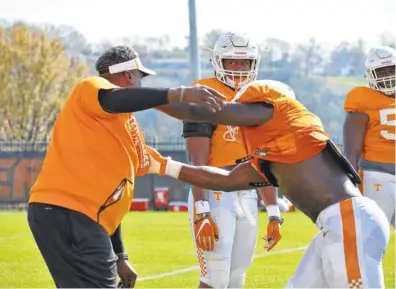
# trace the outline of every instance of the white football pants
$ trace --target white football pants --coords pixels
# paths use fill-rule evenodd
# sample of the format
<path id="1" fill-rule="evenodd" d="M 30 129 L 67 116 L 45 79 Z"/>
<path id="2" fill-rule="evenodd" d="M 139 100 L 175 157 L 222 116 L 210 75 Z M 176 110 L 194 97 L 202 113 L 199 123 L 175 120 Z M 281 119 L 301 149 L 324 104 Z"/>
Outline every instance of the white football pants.
<path id="1" fill-rule="evenodd" d="M 332 205 L 321 212 L 316 223 L 320 230 L 310 243 L 294 275 L 287 284 L 285 288 L 384 288 L 384 278 L 382 266 L 382 260 L 390 238 L 390 227 L 384 213 L 374 201 L 363 196 L 350 199 Z"/>
<path id="2" fill-rule="evenodd" d="M 395 194 L 396 196 L 395 188 L 395 176 L 391 174 L 380 172 L 375 171 L 361 170 L 360 174 L 364 183 L 359 187 L 363 195 L 376 201 L 379 206 L 384 212 L 390 224 L 395 228 L 395 201 L 396 203 Z"/>
<path id="3" fill-rule="evenodd" d="M 258 198 L 255 190 L 231 192 L 223 192 L 209 191 L 209 203 L 211 210 L 211 214 L 219 229 L 219 239 L 215 244 L 214 250 L 210 251 L 205 251 L 196 248 L 193 223 L 194 219 L 194 202 L 192 193 L 190 189 L 189 200 L 189 213 L 193 240 L 201 273 L 200 281 L 214 288 L 242 288 L 245 282 L 246 271 L 251 264 L 253 259 L 257 239 L 258 229 L 257 225 L 258 211 Z"/>

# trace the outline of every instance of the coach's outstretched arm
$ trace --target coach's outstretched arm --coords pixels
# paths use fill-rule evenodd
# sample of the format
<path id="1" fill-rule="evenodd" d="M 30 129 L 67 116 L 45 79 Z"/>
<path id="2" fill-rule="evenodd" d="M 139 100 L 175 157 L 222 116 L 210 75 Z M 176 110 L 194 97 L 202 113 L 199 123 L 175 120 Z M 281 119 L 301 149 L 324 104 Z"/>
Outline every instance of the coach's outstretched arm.
<path id="1" fill-rule="evenodd" d="M 144 87 L 134 87 L 120 88 L 108 90 L 100 90 L 98 94 L 99 102 L 104 110 L 110 113 L 123 113 L 134 112 L 148 109 L 169 103 L 180 102 L 193 103 L 199 105 L 210 112 L 214 112 L 220 110 L 222 105 L 222 100 L 225 100 L 225 97 L 213 89 L 203 86 L 190 86 L 188 87 L 180 87 L 165 89 L 160 89 Z"/>
<path id="2" fill-rule="evenodd" d="M 182 102 L 195 104 L 210 112 L 215 112 L 221 109 L 224 100 L 227 98 L 215 90 L 208 87 L 199 85 L 184 87 L 166 88 L 162 89 L 143 87 L 131 87 L 121 88 L 100 77 L 93 77 L 83 80 L 77 87 L 78 93 L 81 103 L 85 109 L 101 116 L 105 114 L 109 115 L 119 113 L 127 113 L 140 111 L 172 103 Z"/>
<path id="3" fill-rule="evenodd" d="M 256 188 L 258 183 L 264 183 L 263 179 L 250 163 L 243 163 L 238 165 L 231 171 L 209 166 L 193 166 L 183 163 L 175 161 L 169 158 L 162 157 L 155 149 L 150 150 L 151 165 L 147 173 L 166 175 L 187 183 L 200 187 L 212 190 L 225 191 L 233 191 Z"/>
<path id="4" fill-rule="evenodd" d="M 222 109 L 215 112 L 208 111 L 197 105 L 184 103 L 179 102 L 157 107 L 156 109 L 173 117 L 178 119 L 199 122 L 208 122 L 216 124 L 239 126 L 251 126 L 262 125 L 271 119 L 273 115 L 273 108 L 269 105 L 265 103 L 244 103 L 224 102 Z"/>

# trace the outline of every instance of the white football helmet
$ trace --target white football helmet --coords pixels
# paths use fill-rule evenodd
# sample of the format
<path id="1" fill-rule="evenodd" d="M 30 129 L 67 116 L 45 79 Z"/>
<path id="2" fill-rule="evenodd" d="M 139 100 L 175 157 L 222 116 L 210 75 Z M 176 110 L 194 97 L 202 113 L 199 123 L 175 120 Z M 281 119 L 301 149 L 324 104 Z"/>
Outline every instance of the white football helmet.
<path id="1" fill-rule="evenodd" d="M 380 70 L 384 69 L 383 68 L 392 66 L 395 67 L 396 63 L 396 50 L 390 47 L 386 46 L 379 46 L 371 49 L 366 58 L 365 63 L 365 76 L 371 88 L 379 91 L 387 95 L 391 95 L 395 94 L 395 82 L 396 80 L 395 71 L 393 71 L 393 74 L 384 76 L 378 75 Z"/>
<path id="2" fill-rule="evenodd" d="M 231 87 L 239 89 L 257 78 L 260 60 L 260 53 L 257 44 L 252 42 L 246 34 L 238 34 L 230 32 L 226 32 L 217 40 L 214 46 L 211 62 L 214 68 L 216 77 L 218 80 Z M 250 71 L 237 71 L 225 70 L 223 64 L 223 59 L 247 59 L 251 61 Z"/>

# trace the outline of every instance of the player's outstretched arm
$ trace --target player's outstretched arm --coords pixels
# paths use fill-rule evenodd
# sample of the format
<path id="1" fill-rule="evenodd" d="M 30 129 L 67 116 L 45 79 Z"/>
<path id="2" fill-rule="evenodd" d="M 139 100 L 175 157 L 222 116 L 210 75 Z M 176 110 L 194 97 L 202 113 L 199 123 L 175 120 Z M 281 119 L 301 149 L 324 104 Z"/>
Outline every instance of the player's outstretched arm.
<path id="1" fill-rule="evenodd" d="M 186 164 L 178 163 L 171 161 L 168 165 L 169 176 L 174 177 L 181 181 L 197 186 L 213 190 L 216 190 L 228 192 L 255 188 L 254 183 L 261 183 L 264 181 L 260 175 L 256 171 L 250 163 L 244 163 L 237 166 L 231 171 L 229 171 L 209 166 L 191 166 Z M 180 170 L 178 174 L 177 173 L 180 167 Z"/>
<path id="2" fill-rule="evenodd" d="M 362 153 L 366 131 L 367 124 L 369 119 L 367 115 L 363 113 L 353 112 L 347 112 L 343 127 L 343 134 L 344 152 L 346 157 L 352 165 L 357 172 L 358 170 L 358 162 L 360 157 Z"/>
<path id="3" fill-rule="evenodd" d="M 209 122 L 217 124 L 240 126 L 252 126 L 261 125 L 270 120 L 273 114 L 273 108 L 264 105 L 260 103 L 241 103 L 225 102 L 221 110 L 214 112 L 208 111 L 199 106 L 183 103 L 175 103 L 158 107 L 157 109 L 175 118 L 192 121 L 201 122 Z"/>
<path id="4" fill-rule="evenodd" d="M 162 175 L 166 175 L 195 186 L 212 190 L 231 192 L 239 190 L 256 188 L 258 183 L 264 183 L 263 179 L 250 163 L 243 163 L 238 165 L 231 171 L 209 166 L 194 166 L 175 161 L 169 158 L 165 158 L 159 154 L 156 150 L 152 149 L 150 152 L 150 158 L 151 164 L 148 173 Z"/>

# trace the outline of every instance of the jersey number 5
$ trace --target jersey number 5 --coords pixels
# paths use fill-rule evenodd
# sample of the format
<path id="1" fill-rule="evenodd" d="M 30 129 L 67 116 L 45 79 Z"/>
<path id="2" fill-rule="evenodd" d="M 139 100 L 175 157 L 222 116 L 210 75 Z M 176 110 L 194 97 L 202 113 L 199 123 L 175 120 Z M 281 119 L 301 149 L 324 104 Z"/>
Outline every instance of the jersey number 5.
<path id="1" fill-rule="evenodd" d="M 382 130 L 381 129 L 380 133 L 385 139 L 390 140 L 396 140 L 395 127 L 396 129 L 396 118 L 395 120 L 396 114 L 396 109 L 392 108 L 393 109 L 386 109 L 380 110 L 380 117 L 381 125 L 387 126 L 391 126 L 391 128 Z M 393 119 L 390 119 L 390 116 L 393 116 Z"/>

